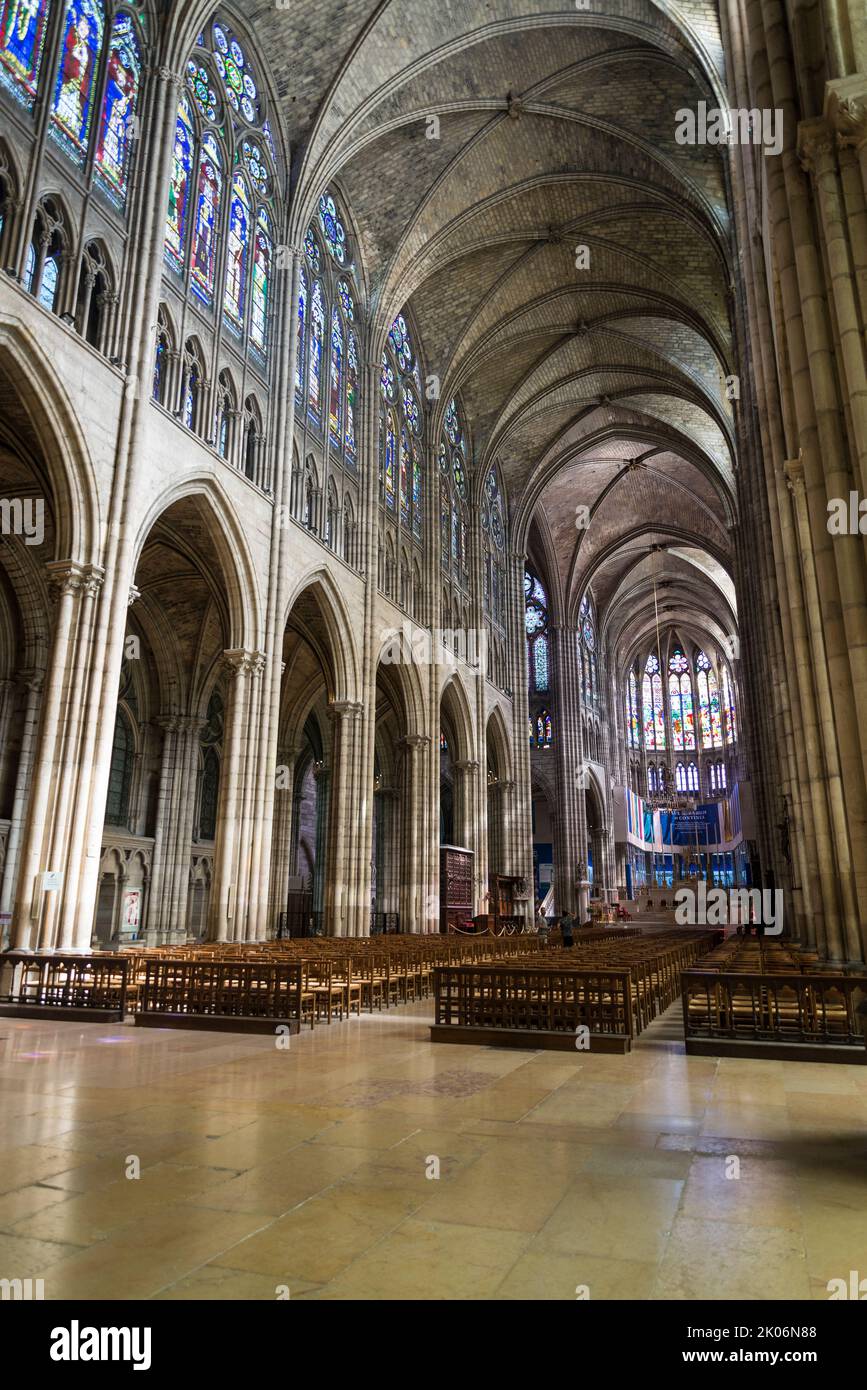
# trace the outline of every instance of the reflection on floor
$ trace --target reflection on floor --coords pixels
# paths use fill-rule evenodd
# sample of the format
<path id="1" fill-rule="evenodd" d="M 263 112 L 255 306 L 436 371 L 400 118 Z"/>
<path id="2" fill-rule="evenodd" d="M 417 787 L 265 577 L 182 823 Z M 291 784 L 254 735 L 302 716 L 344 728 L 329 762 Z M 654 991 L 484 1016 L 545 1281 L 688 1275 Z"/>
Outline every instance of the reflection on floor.
<path id="1" fill-rule="evenodd" d="M 829 1279 L 867 1273 L 867 1067 L 686 1058 L 678 1041 L 677 1007 L 656 1023 L 630 1057 L 590 1056 L 429 1044 L 430 1005 L 409 1007 L 304 1033 L 284 1051 L 268 1038 L 0 1019 L 0 1278 L 44 1278 L 46 1298 L 329 1299 L 574 1298 L 582 1285 L 593 1299 L 825 1299 Z"/>

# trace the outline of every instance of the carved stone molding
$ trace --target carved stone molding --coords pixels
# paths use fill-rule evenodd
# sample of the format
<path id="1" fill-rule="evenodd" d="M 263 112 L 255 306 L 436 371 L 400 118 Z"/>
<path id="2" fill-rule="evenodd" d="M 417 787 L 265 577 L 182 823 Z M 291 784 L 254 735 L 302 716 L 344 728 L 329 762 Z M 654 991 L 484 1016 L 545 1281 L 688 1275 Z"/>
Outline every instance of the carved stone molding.
<path id="1" fill-rule="evenodd" d="M 92 598 L 98 595 L 104 582 L 104 569 L 99 566 L 83 566 L 71 561 L 49 562 L 45 567 L 48 578 L 49 595 L 55 601 L 65 595 L 79 593 Z"/>
<path id="2" fill-rule="evenodd" d="M 264 671 L 266 662 L 266 652 L 243 649 L 233 649 L 223 652 L 224 665 L 237 677 L 251 675 L 260 675 Z"/>

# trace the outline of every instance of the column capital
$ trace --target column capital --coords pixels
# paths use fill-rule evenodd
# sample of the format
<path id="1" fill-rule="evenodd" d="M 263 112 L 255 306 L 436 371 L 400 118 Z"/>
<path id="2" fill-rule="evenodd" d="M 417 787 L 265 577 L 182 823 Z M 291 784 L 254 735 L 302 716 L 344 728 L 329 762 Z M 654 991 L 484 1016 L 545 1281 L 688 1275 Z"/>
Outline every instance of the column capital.
<path id="1" fill-rule="evenodd" d="M 471 773 L 479 770 L 480 764 L 478 760 L 467 759 L 465 760 L 457 761 L 452 764 L 455 770 Z"/>
<path id="2" fill-rule="evenodd" d="M 55 600 L 66 594 L 75 593 L 83 593 L 90 597 L 96 597 L 104 582 L 104 570 L 101 566 L 81 565 L 72 561 L 58 561 L 46 563 L 45 570 L 47 575 L 50 596 Z"/>
<path id="3" fill-rule="evenodd" d="M 806 172 L 816 175 L 820 175 L 833 165 L 836 152 L 835 133 L 830 123 L 823 117 L 799 121 L 797 129 L 797 144 L 798 156 L 802 167 Z"/>
<path id="4" fill-rule="evenodd" d="M 430 737 L 426 735 L 415 733 L 411 733 L 402 737 L 399 741 L 399 743 L 414 752 L 422 748 L 430 745 L 431 741 Z"/>
<path id="5" fill-rule="evenodd" d="M 838 79 L 826 85 L 825 106 L 825 116 L 835 129 L 840 147 L 853 147 L 860 150 L 867 142 L 867 79 L 862 75 L 856 74 L 850 77 Z"/>
<path id="6" fill-rule="evenodd" d="M 363 712 L 363 705 L 359 702 L 344 700 L 340 701 L 331 701 L 326 708 L 326 715 L 333 722 L 343 717 L 357 717 Z"/>
<path id="7" fill-rule="evenodd" d="M 224 651 L 223 660 L 226 667 L 238 677 L 245 675 L 260 675 L 264 671 L 266 662 L 266 653 L 261 651 L 245 649 L 232 649 Z"/>
<path id="8" fill-rule="evenodd" d="M 805 484 L 805 476 L 803 460 L 801 454 L 795 459 L 786 460 L 783 466 L 783 471 L 787 486 L 790 492 L 803 491 Z"/>
<path id="9" fill-rule="evenodd" d="M 141 597 L 141 591 L 134 584 L 130 586 L 128 597 L 128 607 L 132 607 Z"/>
<path id="10" fill-rule="evenodd" d="M 24 668 L 15 673 L 15 680 L 23 685 L 28 689 L 36 693 L 40 692 L 44 683 L 45 675 L 45 671 L 38 668 Z"/>

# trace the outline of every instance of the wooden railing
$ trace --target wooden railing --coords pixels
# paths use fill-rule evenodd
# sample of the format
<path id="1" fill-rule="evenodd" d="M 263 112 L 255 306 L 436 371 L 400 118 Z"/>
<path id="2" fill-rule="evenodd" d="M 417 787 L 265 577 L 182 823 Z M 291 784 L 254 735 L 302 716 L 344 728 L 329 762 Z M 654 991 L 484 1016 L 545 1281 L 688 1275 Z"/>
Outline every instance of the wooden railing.
<path id="1" fill-rule="evenodd" d="M 113 954 L 94 956 L 71 955 L 33 956 L 8 952 L 0 956 L 0 1010 L 7 1014 L 42 1013 L 54 1009 L 68 1016 L 123 1018 L 126 1010 L 131 963 L 124 957 Z"/>
<path id="2" fill-rule="evenodd" d="M 486 1041 L 495 1041 L 494 1032 L 563 1034 L 565 1046 L 574 1046 L 577 1028 L 586 1027 L 592 1037 L 616 1039 L 627 1047 L 634 1034 L 630 970 L 565 968 L 491 964 L 476 966 L 448 966 L 434 970 L 435 1002 L 435 1022 L 430 1034 L 436 1041 L 463 1041 L 465 1030 L 491 1030 Z"/>
<path id="3" fill-rule="evenodd" d="M 867 1000 L 867 977 L 824 973 L 766 973 L 702 968 L 683 971 L 682 980 L 684 1028 L 688 1052 L 692 1043 L 706 1040 L 823 1046 L 852 1046 L 864 1050 L 864 1037 L 857 1007 Z"/>
<path id="4" fill-rule="evenodd" d="M 301 1023 L 303 970 L 300 963 L 286 960 L 186 959 L 145 958 L 138 969 L 137 1020 L 145 1024 L 166 1021 L 206 1022 L 211 1026 L 221 1020 Z"/>

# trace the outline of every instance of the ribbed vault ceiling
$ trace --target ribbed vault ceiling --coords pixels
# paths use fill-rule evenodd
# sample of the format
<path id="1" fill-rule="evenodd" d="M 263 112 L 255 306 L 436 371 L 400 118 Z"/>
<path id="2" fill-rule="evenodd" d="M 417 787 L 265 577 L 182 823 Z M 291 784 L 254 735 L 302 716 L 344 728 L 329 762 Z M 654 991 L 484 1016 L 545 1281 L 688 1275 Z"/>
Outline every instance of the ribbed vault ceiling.
<path id="1" fill-rule="evenodd" d="M 477 479 L 497 460 L 507 486 L 514 542 L 545 566 L 559 613 L 571 620 L 589 582 L 617 647 L 632 642 L 645 619 L 652 575 L 670 603 L 731 635 L 736 627 L 730 576 L 730 528 L 734 518 L 734 428 L 724 380 L 732 373 L 731 286 L 735 274 L 725 152 L 676 144 L 676 110 L 724 100 L 722 47 L 716 8 L 704 0 L 606 0 L 603 13 L 583 12 L 570 0 L 466 0 L 432 6 L 428 0 L 397 0 L 377 6 L 362 0 L 295 0 L 287 9 L 256 3 L 249 20 L 274 73 L 292 156 L 294 239 L 299 240 L 324 186 L 337 188 L 352 222 L 369 299 L 373 361 L 395 312 L 410 313 L 427 371 L 441 379 L 441 407 L 457 391 L 470 429 Z M 590 528 L 575 526 L 576 507 L 590 508 Z M 576 267 L 577 247 L 589 248 L 589 267 Z"/>

